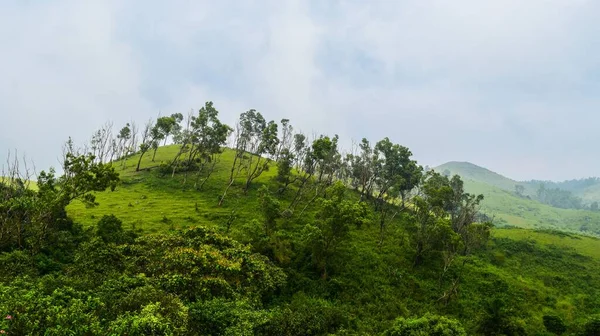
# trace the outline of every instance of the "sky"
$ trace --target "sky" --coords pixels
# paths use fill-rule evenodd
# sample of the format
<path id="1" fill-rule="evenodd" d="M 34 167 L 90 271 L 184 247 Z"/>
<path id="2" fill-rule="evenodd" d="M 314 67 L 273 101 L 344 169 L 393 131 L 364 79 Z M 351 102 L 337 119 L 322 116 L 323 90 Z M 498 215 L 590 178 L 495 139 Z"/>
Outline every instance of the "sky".
<path id="1" fill-rule="evenodd" d="M 62 144 L 70 136 L 79 144 L 89 140 L 93 131 L 109 120 L 117 128 L 132 120 L 141 123 L 156 116 L 199 109 L 207 101 L 213 101 L 224 121 L 233 124 L 239 114 L 253 107 L 269 119 L 289 118 L 295 128 L 309 134 L 339 134 L 346 146 L 365 137 L 374 142 L 386 137 L 411 149 L 419 164 L 433 166 L 449 161 L 470 161 L 517 180 L 540 179 L 561 180 L 600 175 L 600 56 L 600 2 L 589 0 L 416 0 L 380 1 L 304 0 L 158 1 L 4 0 L 0 2 L 0 163 L 5 161 L 9 153 L 27 156 L 39 170 L 58 165 Z"/>

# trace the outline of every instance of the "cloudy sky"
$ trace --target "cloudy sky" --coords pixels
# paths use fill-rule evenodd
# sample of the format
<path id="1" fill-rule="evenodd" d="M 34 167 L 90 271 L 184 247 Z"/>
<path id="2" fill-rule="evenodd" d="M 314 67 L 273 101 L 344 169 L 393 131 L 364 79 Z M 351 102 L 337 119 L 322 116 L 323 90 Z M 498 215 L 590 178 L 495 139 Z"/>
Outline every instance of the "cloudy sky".
<path id="1" fill-rule="evenodd" d="M 290 118 L 295 128 L 308 133 L 337 133 L 348 142 L 365 137 L 375 141 L 387 136 L 411 149 L 420 163 L 433 166 L 448 161 L 470 161 L 516 179 L 566 179 L 600 175 L 600 20 L 600 2 L 589 0 L 428 0 L 392 1 L 330 0 L 166 1 L 4 0 L 0 2 L 0 160 L 4 161 L 9 150 L 23 152 L 41 168 L 56 165 L 61 145 L 69 135 L 79 142 L 86 141 L 94 130 L 109 119 L 119 126 L 132 119 L 141 122 L 157 115 L 198 109 L 206 100 L 213 100 L 225 120 L 232 123 L 238 114 L 253 107 L 270 119 Z"/>

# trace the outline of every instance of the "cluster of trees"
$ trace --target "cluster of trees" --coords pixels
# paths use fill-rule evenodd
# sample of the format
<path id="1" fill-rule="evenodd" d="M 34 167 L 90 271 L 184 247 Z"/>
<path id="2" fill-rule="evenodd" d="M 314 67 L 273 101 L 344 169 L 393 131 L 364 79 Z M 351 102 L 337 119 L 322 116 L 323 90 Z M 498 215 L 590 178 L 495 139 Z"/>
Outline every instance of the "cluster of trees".
<path id="1" fill-rule="evenodd" d="M 526 182 L 535 186 L 544 185 L 549 188 L 556 188 L 574 192 L 580 191 L 586 188 L 591 187 L 600 183 L 600 178 L 596 177 L 589 177 L 591 178 L 576 179 L 559 182 L 549 181 L 533 180 Z"/>
<path id="2" fill-rule="evenodd" d="M 540 202 L 554 207 L 566 209 L 582 209 L 596 211 L 598 210 L 598 202 L 593 202 L 590 204 L 585 204 L 581 198 L 576 196 L 570 191 L 556 187 L 552 188 L 548 188 L 546 184 L 541 183 L 536 191 L 535 195 L 530 196 L 526 194 L 526 189 L 524 185 L 515 185 L 515 194 L 520 197 L 531 199 L 532 198 Z M 557 185 L 556 182 L 550 185 Z"/>
<path id="3" fill-rule="evenodd" d="M 581 198 L 575 196 L 569 191 L 557 188 L 546 188 L 544 184 L 541 184 L 536 192 L 536 199 L 542 203 L 550 205 L 554 207 L 569 209 L 589 209 L 589 206 L 584 205 Z"/>

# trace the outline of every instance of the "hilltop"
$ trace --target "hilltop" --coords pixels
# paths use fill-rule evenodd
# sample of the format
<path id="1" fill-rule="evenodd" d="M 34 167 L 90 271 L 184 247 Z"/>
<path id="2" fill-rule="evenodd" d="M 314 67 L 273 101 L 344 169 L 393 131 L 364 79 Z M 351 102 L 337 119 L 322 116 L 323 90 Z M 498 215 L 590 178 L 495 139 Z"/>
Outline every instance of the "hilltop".
<path id="1" fill-rule="evenodd" d="M 515 185 L 520 183 L 516 181 L 501 175 L 497 173 L 469 162 L 458 162 L 455 161 L 446 163 L 434 168 L 437 171 L 441 173 L 445 172 L 452 175 L 456 174 L 461 176 L 464 180 L 470 180 L 483 183 L 507 191 L 514 191 Z"/>

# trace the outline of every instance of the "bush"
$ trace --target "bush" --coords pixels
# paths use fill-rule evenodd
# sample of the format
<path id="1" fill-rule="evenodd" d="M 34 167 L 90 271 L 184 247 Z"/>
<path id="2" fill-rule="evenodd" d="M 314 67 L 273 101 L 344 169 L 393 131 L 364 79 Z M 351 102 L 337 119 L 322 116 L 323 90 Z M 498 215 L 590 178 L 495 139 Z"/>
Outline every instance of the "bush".
<path id="1" fill-rule="evenodd" d="M 595 316 L 591 318 L 584 324 L 583 329 L 581 335 L 584 336 L 596 336 L 600 335 L 600 316 Z"/>
<path id="2" fill-rule="evenodd" d="M 97 225 L 97 235 L 106 243 L 118 243 L 122 241 L 124 234 L 122 226 L 122 221 L 113 215 L 104 215 L 100 220 Z"/>
<path id="3" fill-rule="evenodd" d="M 220 298 L 215 299 L 195 302 L 189 306 L 189 333 L 195 335 L 255 335 L 257 326 L 264 324 L 268 319 L 268 312 L 253 309 L 252 305 L 246 301 L 231 301 Z"/>
<path id="4" fill-rule="evenodd" d="M 547 315 L 543 316 L 543 322 L 546 329 L 548 331 L 555 334 L 559 335 L 563 334 L 567 330 L 566 326 L 560 317 L 551 315 Z"/>
<path id="5" fill-rule="evenodd" d="M 296 335 L 300 336 L 309 335 L 325 335 L 334 333 L 349 323 L 345 312 L 337 305 L 326 300 L 309 297 L 302 293 L 294 295 L 292 302 L 274 311 L 271 320 L 261 330 L 260 335 Z"/>
<path id="6" fill-rule="evenodd" d="M 395 320 L 393 327 L 389 329 L 382 334 L 384 336 L 419 336 L 423 335 L 436 336 L 466 336 L 466 333 L 460 322 L 454 319 L 442 316 L 434 315 L 428 313 L 422 317 L 417 319 L 411 319 L 399 318 Z"/>

